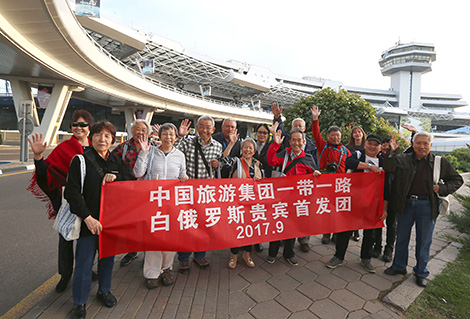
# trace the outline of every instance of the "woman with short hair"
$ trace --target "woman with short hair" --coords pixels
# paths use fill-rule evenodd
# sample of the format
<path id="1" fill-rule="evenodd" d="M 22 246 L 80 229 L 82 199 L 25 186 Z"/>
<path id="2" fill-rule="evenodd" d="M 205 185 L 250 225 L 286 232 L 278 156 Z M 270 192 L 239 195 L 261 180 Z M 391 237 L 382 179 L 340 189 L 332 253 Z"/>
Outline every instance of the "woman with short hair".
<path id="1" fill-rule="evenodd" d="M 75 214 L 82 219 L 80 236 L 77 240 L 75 270 L 73 280 L 73 294 L 74 308 L 72 314 L 73 318 L 86 318 L 86 304 L 91 288 L 91 274 L 96 250 L 98 250 L 98 236 L 103 227 L 99 220 L 100 215 L 101 187 L 102 183 L 118 180 L 130 180 L 134 178 L 126 168 L 121 158 L 109 152 L 109 148 L 115 142 L 116 130 L 113 124 L 108 121 L 104 120 L 94 125 L 90 131 L 91 148 L 82 153 L 85 166 L 85 176 L 82 189 L 82 165 L 79 157 L 75 156 L 71 162 L 64 195 L 70 206 L 71 213 Z M 102 301 L 106 307 L 112 307 L 118 302 L 110 291 L 114 256 L 98 259 L 98 276 L 99 286 L 97 294 L 97 299 Z"/>
<path id="2" fill-rule="evenodd" d="M 140 150 L 133 172 L 136 178 L 141 178 L 145 176 L 145 180 L 157 180 L 180 179 L 182 183 L 187 180 L 185 155 L 173 146 L 177 140 L 177 127 L 171 123 L 165 123 L 159 127 L 158 135 L 160 136 L 161 145 L 157 147 L 148 145 L 147 137 L 143 136 L 138 139 Z M 175 283 L 171 273 L 171 269 L 176 252 L 160 251 L 146 251 L 143 268 L 143 273 L 146 280 L 146 285 L 148 289 L 157 289 L 160 279 L 165 287 Z"/>

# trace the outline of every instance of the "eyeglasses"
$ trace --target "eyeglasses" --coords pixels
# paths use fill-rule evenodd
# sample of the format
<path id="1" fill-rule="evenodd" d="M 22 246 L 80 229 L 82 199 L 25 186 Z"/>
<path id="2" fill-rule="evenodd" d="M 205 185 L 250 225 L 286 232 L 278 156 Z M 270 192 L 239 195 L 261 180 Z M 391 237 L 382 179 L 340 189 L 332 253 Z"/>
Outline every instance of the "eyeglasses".
<path id="1" fill-rule="evenodd" d="M 85 127 L 89 126 L 89 122 L 72 122 L 72 127 L 76 127 L 80 126 L 81 127 Z"/>
<path id="2" fill-rule="evenodd" d="M 266 131 L 265 131 L 257 131 L 258 134 L 261 134 L 266 135 L 270 133 Z"/>

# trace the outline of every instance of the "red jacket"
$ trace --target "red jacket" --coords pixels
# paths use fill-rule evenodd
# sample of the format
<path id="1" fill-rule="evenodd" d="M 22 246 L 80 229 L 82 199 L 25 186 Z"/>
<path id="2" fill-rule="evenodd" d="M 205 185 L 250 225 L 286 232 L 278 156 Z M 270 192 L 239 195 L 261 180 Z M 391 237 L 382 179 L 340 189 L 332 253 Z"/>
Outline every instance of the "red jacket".
<path id="1" fill-rule="evenodd" d="M 346 173 L 345 162 L 347 157 L 351 156 L 350 151 L 340 143 L 338 147 L 334 148 L 330 145 L 322 138 L 319 126 L 319 120 L 316 121 L 312 121 L 312 134 L 317 146 L 319 161 L 319 165 L 321 170 L 326 169 L 327 163 L 331 163 L 333 162 L 337 163 L 341 160 L 339 164 L 338 169 L 336 173 Z"/>
<path id="2" fill-rule="evenodd" d="M 292 147 L 289 147 L 282 151 L 278 153 L 277 152 L 282 145 L 274 142 L 269 146 L 267 153 L 268 165 L 275 167 L 282 166 L 284 162 L 286 153 L 287 151 L 288 156 L 288 160 L 286 164 L 285 168 L 287 168 L 293 160 L 299 160 L 290 170 L 286 172 L 286 176 L 297 175 L 301 175 L 311 173 L 317 168 L 312 156 L 308 154 L 306 155 L 304 151 L 292 160 L 291 155 L 290 157 Z"/>

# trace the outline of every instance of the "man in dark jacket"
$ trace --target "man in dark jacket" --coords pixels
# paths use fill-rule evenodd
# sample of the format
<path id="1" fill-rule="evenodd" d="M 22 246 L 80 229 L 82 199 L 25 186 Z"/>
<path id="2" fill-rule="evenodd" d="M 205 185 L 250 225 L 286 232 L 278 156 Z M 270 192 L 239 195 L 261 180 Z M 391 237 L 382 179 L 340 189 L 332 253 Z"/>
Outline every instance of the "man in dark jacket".
<path id="1" fill-rule="evenodd" d="M 436 220 L 439 214 L 439 199 L 436 195 L 446 196 L 456 191 L 463 183 L 463 179 L 455 170 L 446 158 L 442 158 L 438 185 L 433 183 L 433 175 L 435 156 L 430 153 L 432 142 L 432 136 L 426 132 L 418 132 L 413 139 L 413 153 L 404 154 L 397 156 L 395 152 L 398 146 L 394 136 L 390 142 L 390 148 L 384 160 L 384 170 L 395 175 L 391 187 L 391 192 L 388 210 L 397 213 L 397 236 L 395 256 L 391 267 L 385 270 L 386 275 L 406 274 L 406 267 L 408 263 L 409 243 L 412 226 L 416 223 L 416 264 L 413 268 L 418 286 L 425 287 L 429 284 L 427 279 L 429 272 L 426 267 L 429 260 L 430 248 L 432 241 L 432 236 Z"/>
<path id="2" fill-rule="evenodd" d="M 368 135 L 364 146 L 364 150 L 354 152 L 351 156 L 346 159 L 345 165 L 349 172 L 379 172 L 383 164 L 383 158 L 379 154 L 382 141 L 380 137 L 373 134 Z M 335 255 L 326 263 L 326 267 L 333 269 L 344 264 L 344 258 L 352 232 L 353 231 L 345 231 L 337 234 L 336 247 Z M 375 273 L 375 268 L 371 263 L 371 252 L 374 240 L 374 235 L 375 229 L 364 229 L 360 255 L 361 260 L 361 264 L 368 272 Z"/>
<path id="3" fill-rule="evenodd" d="M 230 134 L 237 134 L 237 123 L 234 119 L 228 118 L 223 121 L 221 128 L 221 132 L 212 135 L 213 139 L 218 142 L 222 145 L 222 151 L 224 151 L 230 143 Z M 241 151 L 240 142 L 237 138 L 237 141 L 231 150 L 229 156 L 232 157 L 240 157 Z M 221 178 L 228 178 L 230 174 L 230 169 L 226 167 L 221 169 Z"/>

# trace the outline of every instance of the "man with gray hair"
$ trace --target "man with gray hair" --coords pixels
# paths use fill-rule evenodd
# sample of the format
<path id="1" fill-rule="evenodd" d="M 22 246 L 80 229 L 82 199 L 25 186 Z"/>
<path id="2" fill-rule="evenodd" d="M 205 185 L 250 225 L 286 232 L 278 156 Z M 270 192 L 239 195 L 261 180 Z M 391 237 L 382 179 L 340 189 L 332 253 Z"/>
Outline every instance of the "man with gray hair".
<path id="1" fill-rule="evenodd" d="M 176 147 L 185 155 L 186 161 L 186 173 L 190 179 L 203 179 L 214 178 L 219 164 L 219 160 L 222 156 L 222 145 L 211 137 L 215 129 L 215 123 L 212 117 L 203 114 L 197 121 L 196 126 L 197 136 L 187 136 L 189 132 L 191 122 L 186 118 L 180 126 L 178 135 L 183 138 Z M 189 263 L 190 252 L 178 252 L 178 258 L 180 265 L 179 271 L 182 273 L 188 272 L 190 268 Z M 193 261 L 202 269 L 208 268 L 210 263 L 205 259 L 206 251 L 202 252 L 195 252 Z"/>
<path id="2" fill-rule="evenodd" d="M 433 231 L 439 212 L 439 196 L 446 196 L 456 191 L 463 184 L 463 180 L 445 157 L 440 158 L 440 168 L 438 182 L 434 182 L 433 174 L 437 157 L 430 153 L 432 142 L 432 135 L 426 132 L 420 132 L 414 136 L 412 145 L 414 152 L 400 155 L 395 155 L 398 145 L 394 136 L 390 141 L 390 147 L 385 157 L 384 164 L 385 171 L 395 175 L 392 183 L 388 211 L 396 214 L 397 222 L 397 233 L 396 248 L 393 262 L 391 266 L 384 271 L 386 275 L 406 274 L 407 270 L 410 237 L 412 226 L 416 224 L 416 245 L 415 249 L 416 263 L 413 269 L 417 285 L 421 287 L 427 287 L 429 271 L 426 267 L 429 259 Z"/>
<path id="3" fill-rule="evenodd" d="M 283 108 L 277 103 L 273 103 L 271 108 L 274 115 L 273 124 L 277 122 L 279 123 L 278 130 L 282 131 L 282 136 L 284 136 L 284 140 L 282 145 L 281 150 L 286 149 L 289 145 L 290 137 L 287 133 L 283 125 L 281 116 Z M 312 156 L 315 163 L 318 167 L 318 154 L 316 144 L 314 140 L 304 134 L 305 136 L 305 142 L 303 146 L 303 150 L 305 154 L 309 154 Z M 297 118 L 292 121 L 291 130 L 298 129 L 305 133 L 306 127 L 305 121 L 301 118 Z M 309 242 L 310 236 L 306 236 L 304 237 L 300 237 L 297 239 L 300 245 L 301 252 L 307 252 L 310 250 L 309 246 Z"/>

